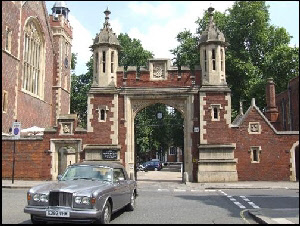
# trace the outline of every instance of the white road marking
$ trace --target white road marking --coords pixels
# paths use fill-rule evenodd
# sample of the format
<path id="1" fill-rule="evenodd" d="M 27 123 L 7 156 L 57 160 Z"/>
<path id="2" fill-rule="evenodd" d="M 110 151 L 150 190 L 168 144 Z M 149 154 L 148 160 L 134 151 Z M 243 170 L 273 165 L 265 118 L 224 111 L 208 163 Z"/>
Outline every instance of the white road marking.
<path id="1" fill-rule="evenodd" d="M 158 191 L 165 191 L 169 192 L 169 189 L 158 189 Z"/>
<path id="2" fill-rule="evenodd" d="M 174 192 L 186 192 L 186 190 L 178 189 L 174 189 Z"/>
<path id="3" fill-rule="evenodd" d="M 240 209 L 241 208 L 245 209 L 246 207 L 242 205 L 242 204 L 238 202 L 234 202 L 235 205 L 236 203 L 237 207 L 238 205 Z"/>
<path id="4" fill-rule="evenodd" d="M 280 224 L 294 224 L 294 223 L 290 221 L 285 218 L 273 218 L 271 219 L 279 223 Z"/>

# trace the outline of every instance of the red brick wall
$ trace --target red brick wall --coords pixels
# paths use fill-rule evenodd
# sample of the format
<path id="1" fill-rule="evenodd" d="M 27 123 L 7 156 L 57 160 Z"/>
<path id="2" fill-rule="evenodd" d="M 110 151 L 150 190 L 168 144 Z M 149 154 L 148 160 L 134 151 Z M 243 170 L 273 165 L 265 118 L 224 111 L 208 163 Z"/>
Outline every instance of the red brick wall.
<path id="1" fill-rule="evenodd" d="M 87 143 L 90 144 L 112 144 L 112 139 L 111 141 L 110 135 L 112 134 L 111 129 L 113 122 L 109 120 L 113 117 L 113 113 L 111 111 L 112 106 L 112 102 L 114 98 L 113 94 L 94 94 L 94 98 L 91 98 L 91 103 L 89 104 L 93 104 L 92 115 L 93 113 L 93 119 L 91 119 L 91 125 L 93 128 L 94 133 L 88 133 Z M 109 111 L 107 111 L 106 120 L 105 122 L 98 122 L 99 115 L 97 109 L 99 105 L 106 106 L 108 107 Z"/>
<path id="2" fill-rule="evenodd" d="M 290 153 L 289 151 L 294 143 L 299 139 L 297 135 L 276 135 L 274 132 L 258 113 L 255 109 L 252 109 L 248 116 L 239 128 L 233 128 L 232 139 L 233 143 L 236 143 L 236 150 L 234 150 L 235 158 L 238 158 L 237 168 L 238 174 L 238 179 L 242 181 L 249 180 L 264 180 L 268 181 L 289 180 L 290 172 Z M 251 154 L 249 151 L 251 146 L 261 146 L 260 163 L 251 163 Z M 248 131 L 249 122 L 259 122 L 262 130 L 261 134 L 249 134 Z M 227 136 L 227 133 L 223 133 L 222 137 Z"/>
<path id="3" fill-rule="evenodd" d="M 51 168 L 51 158 L 50 154 L 44 152 L 50 149 L 50 145 L 49 140 L 37 140 L 29 139 L 27 140 L 20 140 L 16 141 L 15 162 L 14 179 L 31 180 L 51 180 L 51 176 L 50 172 Z M 2 179 L 12 179 L 13 154 L 14 146 L 14 142 L 10 140 L 2 140 Z"/>
<path id="4" fill-rule="evenodd" d="M 206 129 L 206 134 L 203 135 L 203 138 L 206 139 L 209 144 L 226 144 L 231 143 L 230 140 L 230 136 L 228 136 L 230 133 L 230 129 L 224 117 L 225 114 L 227 114 L 225 107 L 228 106 L 228 101 L 224 99 L 227 94 L 222 92 L 216 92 L 212 93 L 207 91 L 206 96 L 203 100 L 206 101 L 206 105 L 203 108 L 205 112 L 203 119 L 205 122 L 206 120 L 206 127 L 204 124 L 204 129 Z M 220 117 L 220 121 L 212 121 L 212 115 L 211 113 L 212 109 L 208 109 L 211 107 L 211 104 L 221 104 Z"/>
<path id="5" fill-rule="evenodd" d="M 33 125 L 41 127 L 48 127 L 51 125 L 52 89 L 53 63 L 53 51 L 50 31 L 47 25 L 47 17 L 44 10 L 45 4 L 44 2 L 39 2 L 33 1 L 35 2 L 25 2 L 22 8 L 21 29 L 21 35 L 20 40 L 21 46 L 20 50 L 21 56 L 20 68 L 22 68 L 23 62 L 24 33 L 23 30 L 26 21 L 30 16 L 37 17 L 42 28 L 44 34 L 45 48 L 46 55 L 45 56 L 45 69 L 44 98 L 45 99 L 41 100 L 32 96 L 21 91 L 21 76 L 23 76 L 23 72 L 19 74 L 18 87 L 19 92 L 18 93 L 18 114 L 17 118 L 22 124 L 22 128 L 32 127 Z"/>
<path id="6" fill-rule="evenodd" d="M 290 98 L 289 95 L 289 90 L 287 90 L 283 92 L 276 95 L 276 104 L 278 108 L 279 113 L 276 125 L 277 129 L 283 131 L 281 130 L 286 130 L 299 131 L 299 76 L 296 77 L 289 82 L 290 92 Z M 284 128 L 283 117 L 285 117 L 286 121 L 286 124 Z M 283 108 L 282 103 L 285 103 L 285 114 L 284 112 L 282 106 Z"/>
<path id="7" fill-rule="evenodd" d="M 19 49 L 18 40 L 19 31 L 20 9 L 21 5 L 19 1 L 14 3 L 10 1 L 3 1 L 2 4 L 2 50 L 6 49 L 5 48 L 6 44 L 6 27 L 8 27 L 11 32 L 11 54 L 4 51 L 2 51 L 2 96 L 3 94 L 3 90 L 7 92 L 8 98 L 8 105 L 7 110 L 4 114 L 2 111 L 2 132 L 8 133 L 9 128 L 11 127 L 14 120 L 14 112 L 16 97 L 16 93 L 15 88 L 17 83 L 17 79 L 19 75 L 18 67 L 19 65 L 18 47 Z"/>
<path id="8" fill-rule="evenodd" d="M 181 78 L 178 79 L 178 75 L 177 72 L 174 72 L 168 71 L 168 76 L 166 80 L 152 81 L 150 79 L 150 73 L 148 72 L 141 72 L 139 79 L 136 79 L 136 72 L 134 71 L 130 71 L 127 75 L 127 79 L 124 79 L 123 74 L 123 72 L 118 72 L 117 77 L 117 86 L 120 87 L 182 87 L 191 86 L 192 82 L 191 74 L 190 71 L 182 71 Z M 200 71 L 195 71 L 195 83 L 196 85 L 200 85 L 201 75 Z M 126 81 L 126 84 L 122 83 Z"/>

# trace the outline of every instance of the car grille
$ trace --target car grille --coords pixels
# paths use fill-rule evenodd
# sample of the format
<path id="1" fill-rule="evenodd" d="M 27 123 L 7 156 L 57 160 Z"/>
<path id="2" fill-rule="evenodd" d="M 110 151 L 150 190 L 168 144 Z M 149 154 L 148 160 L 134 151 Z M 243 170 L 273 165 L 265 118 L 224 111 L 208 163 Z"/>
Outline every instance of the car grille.
<path id="1" fill-rule="evenodd" d="M 72 193 L 62 192 L 50 192 L 49 197 L 49 206 L 63 206 L 72 207 Z"/>

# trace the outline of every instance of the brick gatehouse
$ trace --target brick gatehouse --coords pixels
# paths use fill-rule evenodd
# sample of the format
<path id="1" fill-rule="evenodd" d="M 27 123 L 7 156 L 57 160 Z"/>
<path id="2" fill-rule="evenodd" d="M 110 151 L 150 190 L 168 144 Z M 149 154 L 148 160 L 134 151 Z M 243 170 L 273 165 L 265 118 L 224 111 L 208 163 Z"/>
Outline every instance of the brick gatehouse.
<path id="1" fill-rule="evenodd" d="M 62 110 L 57 114 L 57 109 L 67 109 L 65 104 L 59 104 L 52 110 L 54 123 L 45 130 L 43 136 L 23 137 L 16 142 L 15 167 L 15 178 L 22 179 L 37 179 L 54 180 L 63 170 L 67 165 L 84 159 L 89 160 L 108 160 L 121 162 L 126 168 L 130 176 L 134 179 L 135 161 L 134 126 L 134 119 L 137 113 L 144 108 L 157 103 L 161 103 L 172 107 L 179 111 L 184 119 L 184 149 L 183 153 L 184 171 L 184 180 L 192 182 L 206 182 L 252 180 L 289 180 L 294 181 L 298 179 L 298 168 L 299 162 L 296 157 L 299 151 L 299 131 L 278 131 L 275 126 L 278 121 L 278 110 L 275 99 L 275 85 L 271 78 L 266 86 L 267 106 L 265 115 L 259 110 L 253 98 L 250 108 L 244 113 L 241 107 L 240 113 L 235 120 L 231 122 L 231 91 L 226 82 L 225 65 L 225 49 L 228 44 L 223 34 L 215 25 L 213 19 L 213 8 L 209 7 L 210 19 L 206 30 L 201 34 L 199 46 L 200 65 L 191 71 L 188 67 L 179 67 L 172 66 L 169 59 L 150 59 L 147 67 L 138 67 L 131 66 L 125 68 L 118 65 L 118 54 L 120 47 L 117 37 L 110 26 L 109 20 L 110 10 L 105 11 L 105 21 L 102 28 L 93 41 L 92 45 L 94 64 L 93 83 L 88 95 L 88 106 L 87 129 L 79 128 L 77 124 L 77 117 Z M 12 137 L 2 137 L 2 178 L 11 178 L 14 143 Z M 53 96 L 53 98 L 61 93 L 58 89 Z M 61 94 L 61 99 L 68 99 Z M 63 13 L 59 18 L 67 16 Z M 67 86 L 61 90 L 68 90 Z M 50 14 L 50 20 L 54 17 Z"/>

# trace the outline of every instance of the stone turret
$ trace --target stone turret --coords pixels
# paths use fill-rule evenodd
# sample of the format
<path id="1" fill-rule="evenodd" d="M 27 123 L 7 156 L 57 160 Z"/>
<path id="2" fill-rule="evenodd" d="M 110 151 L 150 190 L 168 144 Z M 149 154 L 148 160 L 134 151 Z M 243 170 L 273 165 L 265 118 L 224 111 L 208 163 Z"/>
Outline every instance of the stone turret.
<path id="1" fill-rule="evenodd" d="M 200 49 L 200 63 L 202 70 L 202 85 L 207 86 L 227 86 L 225 72 L 225 48 L 228 44 L 225 40 L 224 34 L 217 28 L 214 22 L 213 18 L 213 14 L 214 8 L 208 8 L 209 14 L 210 19 L 205 31 L 201 34 L 199 43 Z"/>
<path id="2" fill-rule="evenodd" d="M 110 27 L 109 18 L 110 12 L 108 8 L 104 11 L 105 17 L 105 21 L 101 30 L 99 34 L 97 33 L 95 38 L 91 47 L 93 52 L 94 60 L 93 84 L 93 86 L 102 87 L 116 87 L 117 78 L 116 73 L 118 65 L 118 51 L 120 48 L 120 44 L 116 35 Z"/>

